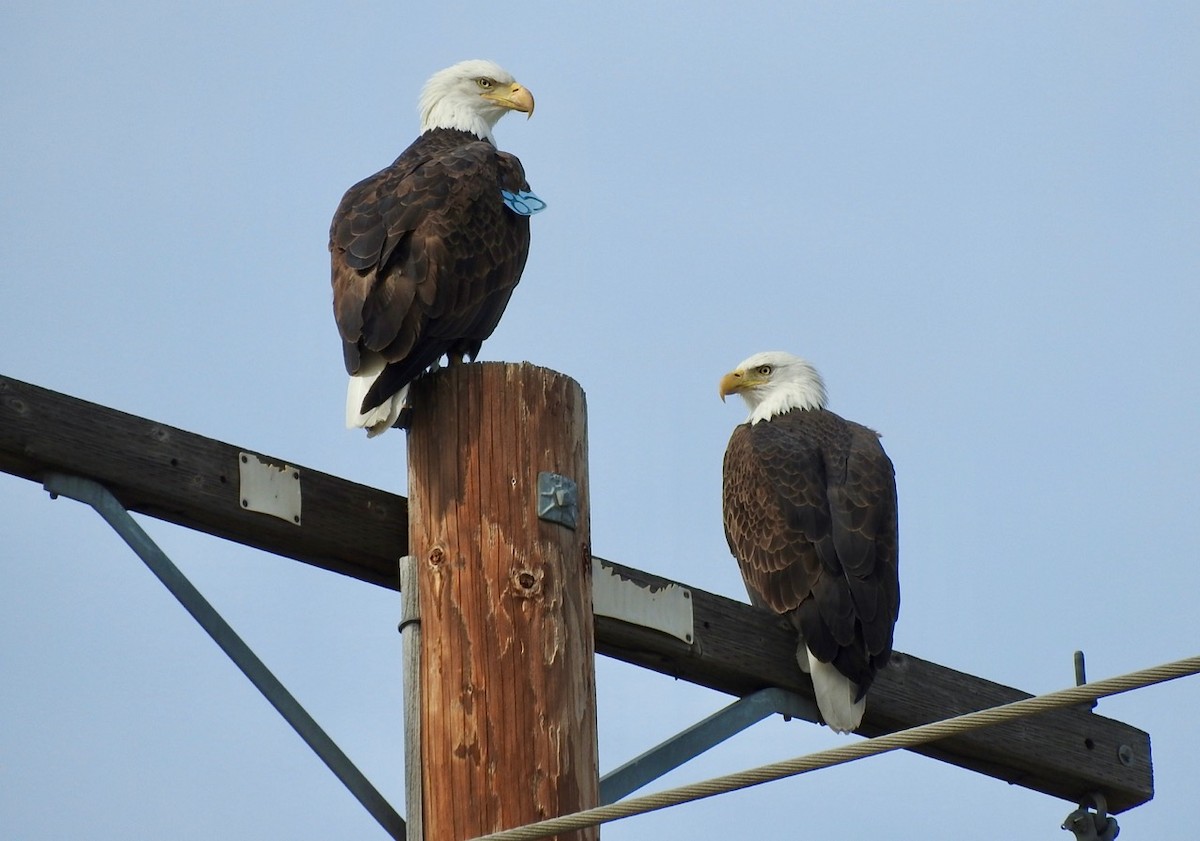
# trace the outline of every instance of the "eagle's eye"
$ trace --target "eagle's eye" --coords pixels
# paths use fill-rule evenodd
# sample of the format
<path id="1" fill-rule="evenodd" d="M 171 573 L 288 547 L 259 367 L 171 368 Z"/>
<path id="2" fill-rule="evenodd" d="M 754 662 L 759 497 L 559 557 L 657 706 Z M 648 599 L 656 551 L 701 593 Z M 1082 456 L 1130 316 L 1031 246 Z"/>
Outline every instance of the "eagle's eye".
<path id="1" fill-rule="evenodd" d="M 491 88 L 494 84 L 493 80 L 489 78 L 485 77 L 480 77 L 475 80 L 478 86 L 482 89 L 486 90 Z"/>
<path id="2" fill-rule="evenodd" d="M 772 371 L 772 367 L 769 365 L 762 365 L 757 368 L 757 372 L 761 375 L 765 376 L 769 376 Z"/>

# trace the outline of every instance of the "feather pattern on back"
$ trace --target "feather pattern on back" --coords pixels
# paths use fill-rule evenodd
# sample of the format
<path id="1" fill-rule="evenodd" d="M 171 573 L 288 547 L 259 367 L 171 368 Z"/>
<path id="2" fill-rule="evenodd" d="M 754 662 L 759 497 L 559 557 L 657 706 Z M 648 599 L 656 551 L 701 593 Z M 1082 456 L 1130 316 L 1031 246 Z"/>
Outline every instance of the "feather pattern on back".
<path id="1" fill-rule="evenodd" d="M 348 189 L 330 225 L 334 311 L 342 340 L 347 371 L 353 375 L 372 365 L 366 360 L 382 360 L 381 372 L 365 393 L 358 409 L 363 414 L 377 407 L 445 355 L 474 358 L 497 325 L 524 268 L 529 248 L 529 219 L 507 208 L 501 193 L 529 190 L 519 159 L 466 131 L 434 128 L 420 136 L 392 165 Z"/>
<path id="2" fill-rule="evenodd" d="M 799 631 L 803 649 L 797 655 L 831 665 L 851 686 L 849 692 L 829 687 L 817 691 L 829 701 L 842 693 L 842 708 L 861 702 L 878 669 L 885 665 L 891 653 L 893 629 L 899 610 L 896 493 L 893 467 L 873 431 L 824 409 L 793 409 L 760 422 L 739 424 L 731 436 L 724 460 L 724 522 L 728 545 L 737 559 L 752 600 L 788 617 Z M 861 704 L 857 710 L 822 711 L 828 723 L 840 730 L 853 730 L 862 716 Z M 813 668 L 814 685 L 820 674 L 829 670 Z"/>

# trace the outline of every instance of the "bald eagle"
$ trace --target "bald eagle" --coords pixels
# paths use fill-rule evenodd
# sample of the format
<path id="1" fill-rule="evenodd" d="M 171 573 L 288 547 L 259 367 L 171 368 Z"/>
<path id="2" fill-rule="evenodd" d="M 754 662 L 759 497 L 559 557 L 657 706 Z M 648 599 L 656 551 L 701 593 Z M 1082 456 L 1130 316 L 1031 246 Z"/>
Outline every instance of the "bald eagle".
<path id="1" fill-rule="evenodd" d="M 859 728 L 865 708 L 865 696 L 876 673 L 889 659 L 899 607 L 897 501 L 893 466 L 874 431 L 827 410 L 824 380 L 806 360 L 780 351 L 753 355 L 720 380 L 720 395 L 740 394 L 751 410 L 748 420 L 734 429 L 724 457 L 723 516 L 727 542 L 738 563 L 752 602 L 787 617 L 800 634 L 796 655 L 800 668 L 811 675 L 818 706 L 827 725 L 842 734 Z"/>
<path id="2" fill-rule="evenodd" d="M 530 239 L 529 216 L 545 206 L 530 190 L 519 159 L 496 148 L 491 130 L 509 110 L 533 115 L 534 97 L 506 71 L 491 61 L 471 60 L 433 74 L 420 94 L 421 135 L 388 167 L 349 188 L 332 219 L 330 236 L 334 312 L 350 382 L 347 393 L 346 426 L 366 428 L 373 437 L 395 424 L 406 404 L 408 384 L 446 356 L 452 364 L 475 356 L 496 327 L 526 264 Z"/>

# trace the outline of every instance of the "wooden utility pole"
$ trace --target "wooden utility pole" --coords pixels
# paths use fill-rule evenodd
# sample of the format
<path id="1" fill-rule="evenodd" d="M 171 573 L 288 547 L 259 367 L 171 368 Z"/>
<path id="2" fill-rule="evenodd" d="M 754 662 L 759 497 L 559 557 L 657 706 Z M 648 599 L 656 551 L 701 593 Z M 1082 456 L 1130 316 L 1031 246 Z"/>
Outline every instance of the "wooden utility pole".
<path id="1" fill-rule="evenodd" d="M 585 403 L 581 387 L 564 375 L 527 364 L 485 363 L 450 367 L 414 388 L 415 410 L 409 436 L 409 551 L 416 559 L 421 615 L 421 736 L 424 841 L 455 841 L 599 805 Z M 594 829 L 570 834 L 571 839 L 596 839 Z"/>

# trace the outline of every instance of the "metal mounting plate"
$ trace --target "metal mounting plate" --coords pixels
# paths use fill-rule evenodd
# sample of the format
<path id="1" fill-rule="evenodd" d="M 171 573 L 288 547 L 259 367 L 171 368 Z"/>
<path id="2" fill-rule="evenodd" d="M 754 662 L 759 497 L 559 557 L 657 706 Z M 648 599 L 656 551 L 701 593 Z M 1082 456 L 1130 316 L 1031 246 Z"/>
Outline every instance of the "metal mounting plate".
<path id="1" fill-rule="evenodd" d="M 694 628 L 693 607 L 690 590 L 673 583 L 660 587 L 648 587 L 623 577 L 614 570 L 600 562 L 593 565 L 593 612 L 597 615 L 618 619 L 632 624 L 657 630 L 690 644 L 694 641 Z"/>
<path id="2" fill-rule="evenodd" d="M 299 469 L 288 465 L 277 465 L 264 461 L 252 453 L 241 452 L 239 456 L 239 496 L 242 508 L 274 516 L 297 525 L 301 525 L 301 482 Z"/>

